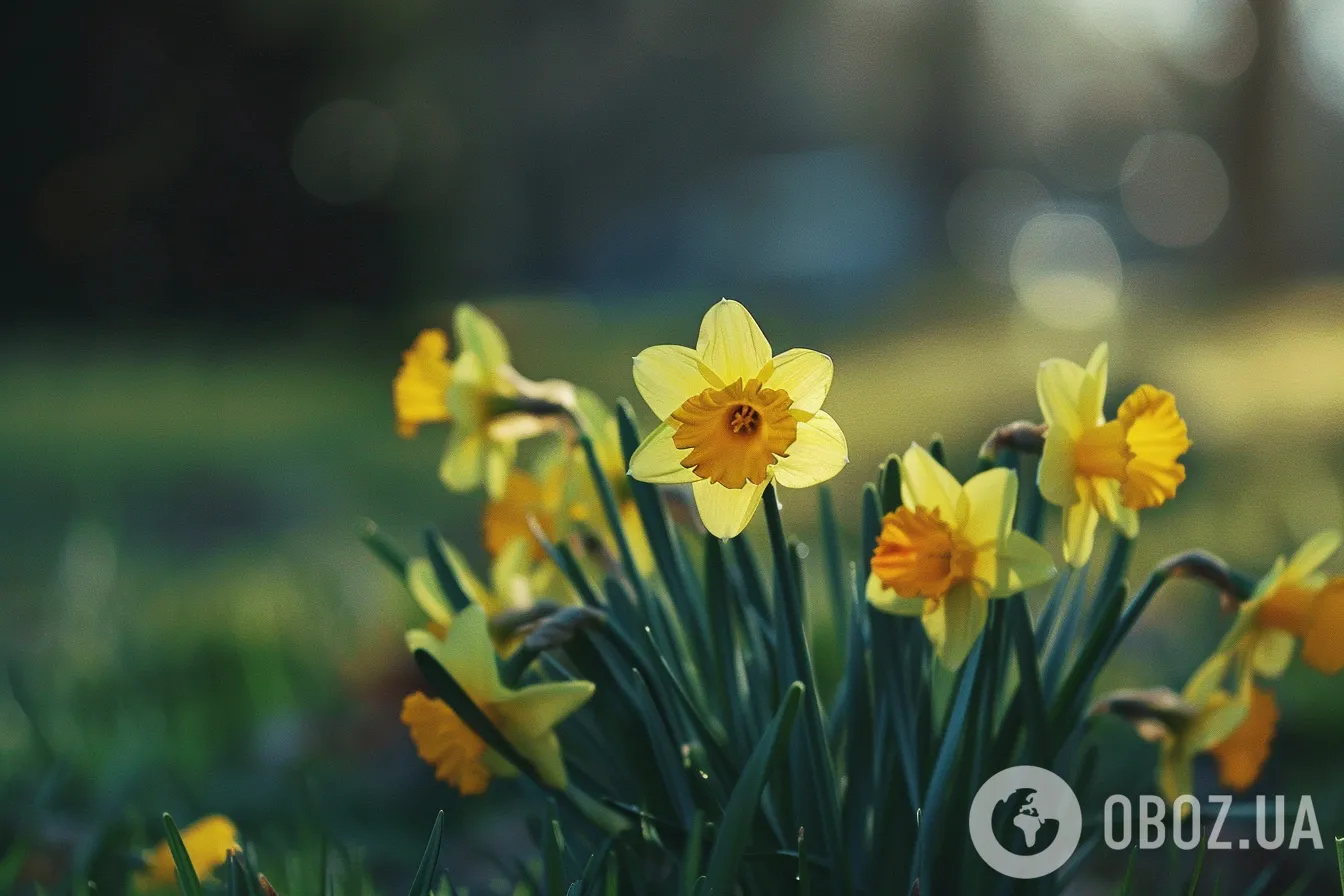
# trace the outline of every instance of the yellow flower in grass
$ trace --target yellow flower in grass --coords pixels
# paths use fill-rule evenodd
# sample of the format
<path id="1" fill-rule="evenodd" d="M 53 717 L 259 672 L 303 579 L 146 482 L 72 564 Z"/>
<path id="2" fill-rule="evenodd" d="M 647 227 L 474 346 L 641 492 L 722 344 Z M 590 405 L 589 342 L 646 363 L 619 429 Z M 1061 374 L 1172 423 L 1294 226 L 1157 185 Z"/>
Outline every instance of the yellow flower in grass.
<path id="1" fill-rule="evenodd" d="M 954 670 L 962 664 L 986 624 L 989 599 L 1008 596 L 1051 579 L 1056 571 L 1048 552 L 1031 538 L 1012 529 L 1018 486 L 1015 472 L 1000 467 L 975 475 L 963 486 L 921 446 L 912 445 L 900 460 L 902 506 L 886 515 L 872 559 L 866 594 L 873 606 L 890 613 L 921 616 L 928 636 L 943 663 Z"/>
<path id="2" fill-rule="evenodd" d="M 1179 695 L 1166 688 L 1118 692 L 1100 700 L 1097 711 L 1110 711 L 1130 719 L 1141 737 L 1159 745 L 1158 787 L 1169 803 L 1183 795 L 1194 795 L 1193 767 L 1197 755 L 1207 754 L 1214 760 L 1220 785 L 1235 791 L 1244 791 L 1254 783 L 1267 760 L 1279 713 L 1272 693 L 1255 687 L 1242 696 L 1222 688 L 1231 657 L 1217 652 L 1197 670 Z"/>
<path id="3" fill-rule="evenodd" d="M 503 685 L 499 677 L 496 654 L 491 642 L 484 609 L 474 605 L 457 614 L 444 640 L 425 633 L 411 633 L 407 642 L 412 649 L 424 649 L 446 670 L 517 751 L 534 765 L 545 784 L 561 790 L 568 783 L 560 745 L 553 728 L 589 701 L 595 687 L 588 681 L 562 681 L 537 684 L 514 690 Z M 511 777 L 519 774 L 515 767 L 485 744 L 445 702 L 417 693 L 404 699 L 402 717 L 421 757 L 436 769 L 436 777 L 457 788 L 464 795 L 482 794 L 493 777 Z"/>
<path id="4" fill-rule="evenodd" d="M 1102 514 L 1131 539 L 1138 533 L 1138 510 L 1156 507 L 1173 497 L 1186 472 L 1177 459 L 1191 447 L 1185 422 L 1177 413 L 1173 395 L 1149 385 L 1141 385 L 1121 404 L 1115 420 L 1105 421 L 1103 411 L 1108 375 L 1108 349 L 1104 343 L 1095 350 L 1085 369 L 1068 360 L 1054 359 L 1042 363 L 1037 380 L 1037 396 L 1047 427 L 1043 452 L 1038 472 L 1038 485 L 1045 500 L 1064 508 L 1064 557 L 1072 566 L 1083 566 L 1090 556 L 1099 519 Z"/>
<path id="5" fill-rule="evenodd" d="M 833 366 L 829 357 L 808 349 L 793 349 L 776 356 L 753 318 L 741 304 L 724 298 L 703 317 L 695 349 L 670 345 L 648 347 L 634 359 L 634 378 L 640 393 L 661 421 L 631 457 L 630 476 L 651 483 L 691 483 L 697 507 L 707 530 L 721 538 L 734 537 L 748 525 L 767 484 L 775 480 L 783 487 L 804 488 L 832 478 L 848 461 L 845 437 L 832 417 L 820 409 L 831 384 Z"/>
<path id="6" fill-rule="evenodd" d="M 197 820 L 180 831 L 181 837 L 189 858 L 199 878 L 203 880 L 213 875 L 214 871 L 225 863 L 230 852 L 239 849 L 237 829 L 230 819 L 222 815 L 211 815 Z M 134 885 L 137 890 L 145 891 L 176 886 L 175 864 L 168 844 L 165 840 L 143 853 L 144 868 L 134 875 Z"/>
<path id="7" fill-rule="evenodd" d="M 1300 639 L 1302 661 L 1326 675 L 1338 674 L 1344 667 L 1344 577 L 1328 578 L 1318 569 L 1341 545 L 1341 533 L 1329 529 L 1311 538 L 1288 560 L 1279 557 L 1269 572 L 1259 583 L 1251 598 L 1238 607 L 1237 617 L 1219 649 L 1232 655 L 1238 664 L 1240 690 L 1250 690 L 1255 675 L 1274 680 L 1282 675 L 1291 661 Z"/>
<path id="8" fill-rule="evenodd" d="M 403 362 L 393 382 L 393 398 L 398 434 L 405 438 L 413 437 L 421 424 L 447 422 L 451 417 L 447 403 L 447 394 L 451 378 L 451 366 L 447 360 L 448 339 L 441 329 L 426 329 L 419 334 L 410 349 L 403 353 Z"/>
<path id="9" fill-rule="evenodd" d="M 453 425 L 439 470 L 440 479 L 453 491 L 467 491 L 484 484 L 489 495 L 496 498 L 504 493 L 509 472 L 517 456 L 519 442 L 562 427 L 565 410 L 574 406 L 573 386 L 562 381 L 533 382 L 521 376 L 511 367 L 508 347 L 501 332 L 491 321 L 470 305 L 459 305 L 454 314 L 454 334 L 463 349 L 453 365 L 446 403 Z"/>

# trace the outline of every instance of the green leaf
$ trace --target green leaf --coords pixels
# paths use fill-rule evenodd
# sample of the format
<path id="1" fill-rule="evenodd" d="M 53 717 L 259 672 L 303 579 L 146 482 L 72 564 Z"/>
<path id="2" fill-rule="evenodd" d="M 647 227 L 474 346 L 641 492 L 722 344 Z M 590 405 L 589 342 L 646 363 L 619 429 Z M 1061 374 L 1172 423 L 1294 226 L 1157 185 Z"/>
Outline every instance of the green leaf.
<path id="1" fill-rule="evenodd" d="M 1209 840 L 1202 838 L 1199 851 L 1196 856 L 1193 872 L 1188 887 L 1187 896 L 1196 896 L 1198 889 L 1198 885 L 1201 878 Z"/>
<path id="2" fill-rule="evenodd" d="M 548 800 L 546 817 L 542 835 L 543 878 L 545 882 L 547 896 L 555 896 L 566 891 L 563 866 L 564 848 L 564 838 L 560 828 L 556 805 L 553 800 Z"/>
<path id="3" fill-rule="evenodd" d="M 781 705 L 751 755 L 734 786 L 717 831 L 708 861 L 706 878 L 709 892 L 723 896 L 733 893 L 739 864 L 746 849 L 748 837 L 768 778 L 783 756 L 799 705 L 805 690 L 801 682 L 795 682 L 789 688 Z"/>
<path id="4" fill-rule="evenodd" d="M 424 533 L 424 538 L 427 554 L 443 594 L 455 612 L 461 612 L 470 605 L 471 599 L 453 568 L 445 552 L 441 538 L 433 528 L 427 528 Z"/>
<path id="5" fill-rule="evenodd" d="M 901 476 L 898 456 L 893 454 L 880 466 L 877 492 L 880 496 L 879 505 L 880 512 L 879 516 L 892 512 L 902 505 L 901 488 Z M 870 552 L 876 541 L 875 537 L 872 543 L 867 544 L 867 548 Z"/>
<path id="6" fill-rule="evenodd" d="M 1125 876 L 1122 881 L 1117 896 L 1131 896 L 1136 866 L 1138 846 L 1131 850 L 1129 859 Z"/>
<path id="7" fill-rule="evenodd" d="M 406 579 L 409 562 L 408 556 L 378 528 L 372 520 L 366 520 L 359 537 L 376 557 L 381 562 L 404 583 Z"/>
<path id="8" fill-rule="evenodd" d="M 667 793 L 680 825 L 689 825 L 697 814 L 694 798 L 674 742 L 664 721 L 654 704 L 643 676 L 636 670 L 631 670 L 635 680 L 637 707 L 647 733 L 660 774 L 662 789 Z"/>
<path id="9" fill-rule="evenodd" d="M 407 896 L 428 896 L 433 883 L 438 866 L 441 847 L 444 818 L 444 810 L 439 810 L 432 828 L 428 842 Z"/>
<path id="10" fill-rule="evenodd" d="M 798 861 L 796 880 L 798 896 L 810 896 L 810 870 L 805 841 L 804 829 L 800 827 L 798 831 L 797 841 Z"/>
<path id="11" fill-rule="evenodd" d="M 199 878 L 187 852 L 179 831 L 170 814 L 164 813 L 163 820 L 168 846 L 174 862 L 180 891 L 185 896 L 201 896 L 202 890 Z"/>
<path id="12" fill-rule="evenodd" d="M 697 882 L 703 879 L 700 873 L 702 854 L 705 820 L 702 812 L 696 811 L 691 825 L 683 858 L 682 869 L 682 896 L 694 896 Z"/>
<path id="13" fill-rule="evenodd" d="M 1341 889 L 1344 893 L 1344 837 L 1336 838 L 1337 860 L 1340 872 Z"/>

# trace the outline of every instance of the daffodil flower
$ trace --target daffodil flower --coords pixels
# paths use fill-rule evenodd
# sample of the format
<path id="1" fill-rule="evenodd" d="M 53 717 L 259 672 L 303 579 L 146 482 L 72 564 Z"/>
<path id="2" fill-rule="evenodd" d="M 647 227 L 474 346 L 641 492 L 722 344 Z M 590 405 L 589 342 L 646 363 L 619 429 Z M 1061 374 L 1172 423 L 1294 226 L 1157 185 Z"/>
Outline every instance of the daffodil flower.
<path id="1" fill-rule="evenodd" d="M 1086 368 L 1059 358 L 1042 363 L 1037 380 L 1037 396 L 1047 427 L 1042 457 L 1038 471 L 1038 485 L 1045 500 L 1064 508 L 1064 557 L 1074 567 L 1085 565 L 1091 553 L 1097 525 L 1102 514 L 1131 539 L 1138 533 L 1138 510 L 1155 507 L 1173 497 L 1186 472 L 1177 459 L 1191 447 L 1185 422 L 1177 413 L 1173 395 L 1149 385 L 1141 385 L 1121 404 L 1115 420 L 1105 421 L 1103 411 L 1108 373 L 1108 350 L 1105 342 L 1095 350 Z"/>
<path id="2" fill-rule="evenodd" d="M 509 349 L 499 329 L 475 308 L 466 304 L 458 306 L 454 314 L 454 334 L 463 349 L 452 366 L 452 377 L 447 392 L 446 403 L 453 425 L 439 469 L 440 480 L 452 491 L 468 491 L 483 484 L 491 497 L 501 496 L 506 488 L 508 473 L 517 456 L 519 442 L 562 427 L 564 415 L 574 404 L 574 388 L 563 381 L 532 382 L 511 367 Z"/>
<path id="3" fill-rule="evenodd" d="M 553 728 L 589 701 L 595 686 L 588 681 L 559 681 L 532 685 L 515 690 L 502 685 L 483 607 L 473 605 L 457 614 L 443 640 L 422 632 L 407 636 L 410 648 L 426 650 L 449 674 L 521 755 L 533 763 L 544 783 L 561 790 L 568 784 L 561 746 Z M 483 793 L 492 778 L 517 776 L 519 770 L 485 744 L 445 702 L 417 693 L 405 698 L 402 715 L 420 756 L 435 768 L 437 777 L 468 795 Z"/>
<path id="4" fill-rule="evenodd" d="M 1255 674 L 1271 680 L 1281 677 L 1292 659 L 1300 639 L 1302 661 L 1326 675 L 1338 674 L 1344 667 L 1344 577 L 1329 579 L 1318 569 L 1340 547 L 1341 535 L 1337 530 L 1326 530 L 1309 539 L 1289 560 L 1279 557 L 1269 572 L 1260 581 L 1250 599 L 1240 605 L 1237 617 L 1219 649 L 1232 655 L 1238 663 L 1240 687 L 1244 692 L 1250 688 Z"/>
<path id="5" fill-rule="evenodd" d="M 1117 692 L 1099 701 L 1094 712 L 1109 711 L 1129 719 L 1142 738 L 1159 745 L 1158 786 L 1169 803 L 1180 796 L 1194 793 L 1193 769 L 1196 756 L 1207 753 L 1215 760 L 1220 785 L 1241 792 L 1253 785 L 1267 759 L 1279 714 L 1272 692 L 1256 688 L 1241 696 L 1222 688 L 1231 657 L 1220 651 L 1200 666 L 1179 695 L 1166 688 Z"/>
<path id="6" fill-rule="evenodd" d="M 913 444 L 900 459 L 902 506 L 887 514 L 874 552 L 866 592 L 868 600 L 880 610 L 903 615 L 919 615 L 938 656 L 948 668 L 960 667 L 986 624 L 989 598 L 1004 597 L 1049 580 L 1057 572 L 1047 551 L 1028 536 L 1012 529 L 1019 484 L 1014 471 L 998 467 L 978 474 L 962 485 L 923 448 Z"/>
<path id="7" fill-rule="evenodd" d="M 743 532 L 770 481 L 791 488 L 805 488 L 832 478 L 848 462 L 846 438 L 832 417 L 820 409 L 831 384 L 833 366 L 829 357 L 808 349 L 793 349 L 776 356 L 754 319 L 741 304 L 724 298 L 704 315 L 695 349 L 667 344 L 646 349 L 633 360 L 636 386 L 661 423 L 644 440 L 631 459 L 629 471 L 634 478 L 655 484 L 691 483 L 697 508 L 708 531 L 723 539 Z"/>
<path id="8" fill-rule="evenodd" d="M 211 815 L 199 819 L 180 831 L 181 838 L 189 858 L 199 878 L 205 879 L 226 862 L 230 852 L 239 849 L 237 828 L 230 819 L 222 815 Z M 144 867 L 135 874 L 133 883 L 137 890 L 147 891 L 174 886 L 176 882 L 176 868 L 168 842 L 164 840 L 142 854 Z"/>
<path id="9" fill-rule="evenodd" d="M 447 404 L 447 394 L 451 379 L 451 365 L 447 360 L 448 338 L 441 329 L 426 329 L 419 334 L 409 350 L 403 353 L 403 362 L 393 382 L 393 400 L 398 434 L 405 438 L 413 437 L 421 424 L 447 422 L 451 417 Z"/>

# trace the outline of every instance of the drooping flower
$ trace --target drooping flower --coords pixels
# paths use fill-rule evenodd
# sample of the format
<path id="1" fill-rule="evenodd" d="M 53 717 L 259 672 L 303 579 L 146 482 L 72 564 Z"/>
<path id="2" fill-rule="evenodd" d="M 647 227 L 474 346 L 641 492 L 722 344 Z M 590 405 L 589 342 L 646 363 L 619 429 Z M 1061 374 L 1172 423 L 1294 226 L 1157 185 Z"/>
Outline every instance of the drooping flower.
<path id="1" fill-rule="evenodd" d="M 393 382 L 393 398 L 398 434 L 405 438 L 413 437 L 421 424 L 447 422 L 451 417 L 447 403 L 447 395 L 453 369 L 447 360 L 448 338 L 441 329 L 426 329 L 419 334 L 410 348 L 403 355 L 403 362 Z"/>
<path id="2" fill-rule="evenodd" d="M 808 349 L 793 349 L 776 356 L 754 319 L 740 303 L 724 299 L 710 309 L 702 321 L 695 349 L 667 344 L 644 349 L 634 360 L 634 378 L 641 395 L 662 422 L 644 440 L 631 459 L 630 476 L 651 483 L 691 483 L 698 510 L 708 531 L 721 538 L 733 537 L 745 529 L 771 480 L 790 488 L 810 487 L 833 477 L 848 461 L 845 437 L 832 417 L 820 409 L 831 384 L 833 366 L 829 357 Z"/>
<path id="3" fill-rule="evenodd" d="M 515 690 L 502 685 L 483 607 L 473 605 L 457 614 L 443 640 L 424 632 L 411 632 L 407 640 L 411 650 L 425 650 L 444 668 L 515 749 L 535 766 L 543 781 L 559 790 L 568 782 L 560 746 L 554 728 L 589 700 L 595 687 L 588 681 L 559 681 L 531 685 Z M 519 773 L 514 766 L 485 744 L 445 702 L 414 693 L 404 701 L 402 717 L 422 758 L 435 767 L 436 776 L 468 795 L 483 792 L 492 777 L 511 777 Z"/>
<path id="4" fill-rule="evenodd" d="M 209 877 L 226 862 L 231 851 L 239 849 L 237 828 L 230 819 L 222 815 L 209 815 L 198 820 L 179 831 L 190 860 L 199 878 L 203 880 Z M 176 868 L 168 843 L 164 840 L 142 854 L 144 866 L 134 877 L 134 888 L 144 891 L 173 886 L 176 881 Z"/>
<path id="5" fill-rule="evenodd" d="M 1030 537 L 1012 529 L 1019 483 L 1014 471 L 998 467 L 978 474 L 962 485 L 923 448 L 913 444 L 900 459 L 902 506 L 887 515 L 872 557 L 866 595 L 876 608 L 896 614 L 921 616 L 927 634 L 944 664 L 955 669 L 962 664 L 986 624 L 989 598 L 1005 597 L 1051 579 L 1056 571 L 1047 551 Z"/>
<path id="6" fill-rule="evenodd" d="M 1193 773 L 1196 756 L 1208 753 L 1216 764 L 1219 784 L 1235 791 L 1244 791 L 1255 782 L 1268 756 L 1279 714 L 1272 692 L 1255 687 L 1243 695 L 1231 692 L 1222 687 L 1231 659 L 1226 653 L 1216 652 L 1194 674 L 1178 696 L 1168 688 L 1119 691 L 1100 699 L 1093 712 L 1109 711 L 1130 720 L 1142 738 L 1159 745 L 1158 787 L 1169 802 L 1183 795 L 1193 795 Z"/>
<path id="7" fill-rule="evenodd" d="M 508 473 L 517 456 L 519 442 L 559 428 L 575 400 L 573 386 L 562 381 L 533 382 L 518 374 L 511 365 L 508 347 L 500 330 L 474 307 L 460 304 L 454 314 L 454 334 L 462 349 L 453 365 L 446 403 L 454 424 L 439 469 L 440 478 L 451 491 L 467 491 L 483 484 L 492 498 L 504 494 Z"/>
<path id="8" fill-rule="evenodd" d="M 1279 557 L 1269 572 L 1260 580 L 1251 598 L 1239 606 L 1236 619 L 1219 649 L 1231 655 L 1236 660 L 1240 690 L 1250 690 L 1255 675 L 1271 679 L 1280 678 L 1291 661 L 1300 639 L 1302 661 L 1323 674 L 1332 675 L 1344 670 L 1344 577 L 1328 578 L 1318 568 L 1340 547 L 1341 533 L 1328 529 L 1305 542 L 1289 560 Z"/>
<path id="9" fill-rule="evenodd" d="M 1149 385 L 1142 385 L 1122 402 L 1115 420 L 1105 421 L 1103 411 L 1108 373 L 1108 350 L 1105 342 L 1095 350 L 1086 368 L 1061 358 L 1043 362 L 1037 378 L 1037 396 L 1047 427 L 1037 481 L 1045 500 L 1064 508 L 1064 557 L 1072 566 L 1082 566 L 1089 559 L 1099 518 L 1103 514 L 1130 539 L 1138 533 L 1138 510 L 1156 507 L 1173 497 L 1186 472 L 1177 459 L 1191 447 L 1185 422 L 1176 411 L 1173 395 Z"/>

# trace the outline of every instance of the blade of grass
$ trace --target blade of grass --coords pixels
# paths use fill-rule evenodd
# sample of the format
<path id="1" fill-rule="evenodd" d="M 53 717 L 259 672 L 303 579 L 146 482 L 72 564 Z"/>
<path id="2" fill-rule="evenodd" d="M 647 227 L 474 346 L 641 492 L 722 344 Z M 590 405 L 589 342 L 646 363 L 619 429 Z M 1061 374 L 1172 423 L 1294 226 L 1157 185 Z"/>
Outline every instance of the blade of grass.
<path id="1" fill-rule="evenodd" d="M 441 849 L 444 818 L 444 810 L 439 810 L 431 830 L 428 842 L 408 892 L 408 896 L 427 896 L 434 882 Z"/>
<path id="2" fill-rule="evenodd" d="M 199 878 L 183 842 L 179 830 L 169 813 L 163 813 L 163 823 L 169 848 L 175 867 L 180 890 L 184 896 L 201 896 L 202 890 Z"/>

